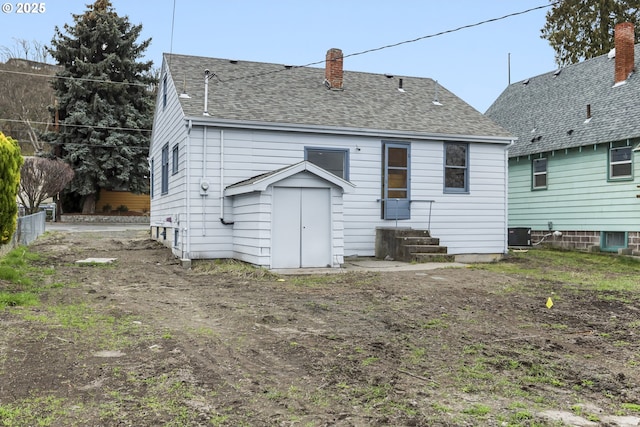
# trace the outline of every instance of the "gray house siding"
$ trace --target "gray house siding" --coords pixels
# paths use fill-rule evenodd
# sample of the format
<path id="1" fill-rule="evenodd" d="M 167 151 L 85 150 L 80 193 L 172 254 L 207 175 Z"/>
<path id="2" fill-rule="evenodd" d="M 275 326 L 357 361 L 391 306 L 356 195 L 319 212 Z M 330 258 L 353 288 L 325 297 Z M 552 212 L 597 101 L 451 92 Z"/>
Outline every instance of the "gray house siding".
<path id="1" fill-rule="evenodd" d="M 233 230 L 233 258 L 257 265 L 270 266 L 271 224 L 271 192 L 261 192 L 234 196 L 233 201 L 233 215 L 234 219 Z"/>
<path id="2" fill-rule="evenodd" d="M 158 93 L 152 137 L 152 143 L 149 155 L 152 160 L 153 168 L 151 172 L 152 185 L 150 220 L 153 236 L 163 234 L 163 238 L 158 239 L 173 249 L 174 254 L 180 255 L 175 248 L 174 235 L 173 229 L 176 225 L 172 216 L 185 214 L 183 195 L 185 190 L 186 180 L 187 156 L 186 148 L 187 132 L 181 107 L 171 78 L 167 78 L 166 91 L 167 89 L 166 105 L 162 100 L 162 94 Z M 162 149 L 168 145 L 169 162 L 168 179 L 168 192 L 162 195 Z M 178 172 L 174 175 L 171 170 L 172 154 L 172 149 L 177 144 L 179 148 Z M 162 84 L 159 90 L 163 90 Z"/>
<path id="3" fill-rule="evenodd" d="M 441 104 L 435 105 L 429 101 L 437 86 L 431 79 L 405 78 L 405 92 L 398 91 L 394 78 L 363 73 L 348 73 L 349 86 L 343 91 L 327 90 L 317 69 L 304 69 L 282 73 L 274 64 L 236 63 L 208 58 L 173 56 L 168 80 L 165 106 L 163 95 L 159 93 L 150 155 L 154 162 L 154 191 L 151 216 L 152 235 L 166 231 L 166 242 L 176 256 L 191 259 L 236 258 L 259 265 L 270 265 L 273 216 L 273 187 L 246 194 L 235 191 L 224 197 L 226 189 L 259 175 L 272 173 L 304 161 L 306 148 L 345 151 L 348 159 L 348 182 L 331 180 L 331 264 L 338 265 L 346 255 L 374 256 L 376 227 L 395 225 L 396 221 L 382 219 L 381 210 L 384 142 L 407 144 L 410 148 L 410 219 L 397 222 L 400 227 L 429 228 L 451 254 L 501 254 L 506 252 L 506 146 L 511 140 L 509 134 L 443 88 L 438 87 Z M 468 192 L 448 195 L 444 189 L 444 146 L 450 141 L 468 144 Z M 177 174 L 169 174 L 169 188 L 165 195 L 160 192 L 162 147 L 168 143 L 170 150 L 179 143 L 179 168 Z M 204 84 L 198 77 L 204 68 L 215 69 L 220 79 L 209 81 L 208 114 L 204 114 Z M 175 80 L 182 84 L 183 74 L 186 78 L 185 88 L 190 97 L 178 97 Z M 245 71 L 250 72 L 240 85 L 224 78 Z M 250 77 L 261 70 L 274 71 L 267 77 Z M 387 109 L 371 108 L 366 103 L 378 104 L 382 98 Z M 169 72 L 165 59 L 162 72 Z"/>
<path id="4" fill-rule="evenodd" d="M 189 142 L 191 162 L 190 223 L 191 236 L 188 254 L 190 258 L 227 258 L 246 251 L 238 249 L 235 227 L 223 225 L 220 221 L 220 189 L 253 176 L 287 166 L 304 159 L 304 146 L 348 149 L 350 153 L 349 177 L 357 190 L 344 196 L 344 226 L 344 255 L 374 256 L 375 227 L 394 225 L 394 221 L 382 220 L 380 216 L 382 140 L 378 138 L 346 136 L 321 135 L 234 129 L 207 129 L 207 150 L 202 145 L 204 134 L 201 126 L 194 126 L 190 134 Z M 504 145 L 480 143 L 470 145 L 470 194 L 443 194 L 443 140 L 402 140 L 412 144 L 412 194 L 411 219 L 397 222 L 399 226 L 426 228 L 430 225 L 433 234 L 439 236 L 452 254 L 471 253 L 503 253 L 505 245 L 505 213 L 504 180 L 506 179 Z M 171 196 L 172 202 L 157 207 L 156 214 L 160 220 L 185 211 Z M 235 222 L 237 211 L 232 208 L 232 201 L 226 198 L 224 212 L 226 222 Z M 221 134 L 224 141 L 224 183 L 220 185 L 220 152 Z M 207 196 L 200 196 L 199 185 L 202 176 L 208 180 L 210 187 Z M 184 199 L 184 193 L 176 191 L 175 197 Z M 173 180 L 170 184 L 170 196 L 174 193 Z M 258 256 L 249 250 L 245 256 Z M 469 226 L 480 223 L 481 227 Z"/>

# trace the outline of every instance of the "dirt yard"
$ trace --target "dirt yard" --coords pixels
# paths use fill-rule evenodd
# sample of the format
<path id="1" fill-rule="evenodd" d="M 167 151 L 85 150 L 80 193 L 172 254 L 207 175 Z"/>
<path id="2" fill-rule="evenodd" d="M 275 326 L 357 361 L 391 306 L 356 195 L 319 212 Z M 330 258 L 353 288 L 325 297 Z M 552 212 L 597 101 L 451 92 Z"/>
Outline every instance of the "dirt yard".
<path id="1" fill-rule="evenodd" d="M 389 273 L 365 272 L 307 276 L 281 276 L 235 263 L 195 263 L 191 271 L 181 267 L 167 249 L 148 239 L 146 232 L 92 233 L 54 233 L 41 237 L 30 249 L 41 255 L 33 275 L 43 287 L 39 306 L 7 308 L 0 312 L 0 425 L 79 426 L 548 426 L 572 425 L 627 426 L 640 425 L 640 300 L 637 293 L 583 291 L 569 283 L 533 280 L 520 275 L 495 274 L 477 267 Z M 112 265 L 76 264 L 87 257 L 117 258 Z M 545 306 L 551 296 L 554 306 Z"/>

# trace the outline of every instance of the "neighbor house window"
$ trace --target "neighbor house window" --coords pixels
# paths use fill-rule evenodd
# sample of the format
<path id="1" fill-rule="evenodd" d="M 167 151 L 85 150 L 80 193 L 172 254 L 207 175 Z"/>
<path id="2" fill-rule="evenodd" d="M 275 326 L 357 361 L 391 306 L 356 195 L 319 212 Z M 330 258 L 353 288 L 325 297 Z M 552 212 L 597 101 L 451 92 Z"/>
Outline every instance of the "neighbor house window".
<path id="1" fill-rule="evenodd" d="M 305 160 L 306 160 L 326 170 L 343 179 L 347 180 L 349 179 L 348 168 L 348 150 L 344 149 L 319 148 L 309 147 L 305 147 Z"/>
<path id="2" fill-rule="evenodd" d="M 161 194 L 168 194 L 169 174 L 169 148 L 168 144 L 163 147 L 162 152 L 161 158 L 162 162 L 161 167 Z"/>
<path id="3" fill-rule="evenodd" d="M 547 189 L 547 158 L 539 158 L 533 160 L 533 189 Z"/>
<path id="4" fill-rule="evenodd" d="M 468 182 L 468 144 L 464 143 L 445 143 L 444 148 L 445 151 L 444 156 L 444 193 L 467 193 L 469 185 Z"/>
<path id="5" fill-rule="evenodd" d="M 398 143 L 384 142 L 382 153 L 382 198 L 381 202 L 382 206 L 381 215 L 383 219 L 393 220 L 400 219 L 410 219 L 410 145 L 407 143 Z"/>
<path id="6" fill-rule="evenodd" d="M 178 172 L 179 158 L 179 151 L 177 143 L 173 148 L 172 153 L 172 174 L 176 174 Z"/>
<path id="7" fill-rule="evenodd" d="M 623 147 L 614 147 L 609 150 L 609 179 L 628 178 L 632 177 L 632 146 L 625 146 Z"/>
<path id="8" fill-rule="evenodd" d="M 627 232 L 601 232 L 601 238 L 600 249 L 603 251 L 613 252 L 617 252 L 619 249 L 627 247 Z"/>

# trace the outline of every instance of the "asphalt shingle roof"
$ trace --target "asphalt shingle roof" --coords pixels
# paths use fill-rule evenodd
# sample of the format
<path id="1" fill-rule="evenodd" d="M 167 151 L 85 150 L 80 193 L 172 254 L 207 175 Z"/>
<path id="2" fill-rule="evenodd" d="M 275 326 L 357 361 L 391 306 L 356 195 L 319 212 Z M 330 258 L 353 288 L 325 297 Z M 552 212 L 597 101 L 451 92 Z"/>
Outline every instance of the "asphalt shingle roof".
<path id="1" fill-rule="evenodd" d="M 565 67 L 558 73 L 554 71 L 511 84 L 487 110 L 486 115 L 513 133 L 519 139 L 509 151 L 509 157 L 541 153 L 601 143 L 626 140 L 640 137 L 640 75 L 634 71 L 624 84 L 614 87 L 614 73 L 615 59 L 609 59 L 606 54 L 598 57 Z M 640 43 L 635 48 L 635 65 L 640 58 Z M 590 106 L 591 120 L 586 124 L 588 104 Z"/>
<path id="2" fill-rule="evenodd" d="M 217 76 L 209 79 L 208 113 L 214 119 L 305 125 L 338 128 L 348 128 L 465 136 L 510 137 L 510 133 L 431 79 L 424 78 L 344 71 L 344 90 L 331 90 L 324 86 L 324 68 L 299 67 L 286 68 L 283 64 L 264 63 L 171 54 L 165 54 L 165 61 L 169 65 L 170 75 L 178 92 L 185 91 L 191 98 L 179 98 L 186 117 L 203 117 L 204 105 L 204 70 L 208 69 Z M 403 93 L 398 90 L 399 78 L 403 79 Z M 441 106 L 432 104 L 436 93 Z"/>

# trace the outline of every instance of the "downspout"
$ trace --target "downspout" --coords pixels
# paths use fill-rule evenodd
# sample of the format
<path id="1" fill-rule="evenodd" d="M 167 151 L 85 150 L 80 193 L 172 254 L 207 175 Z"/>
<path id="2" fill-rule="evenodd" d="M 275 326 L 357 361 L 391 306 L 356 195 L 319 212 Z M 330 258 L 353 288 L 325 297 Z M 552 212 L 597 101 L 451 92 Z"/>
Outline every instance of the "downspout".
<path id="1" fill-rule="evenodd" d="M 504 204 L 504 208 L 505 228 L 504 233 L 505 237 L 504 242 L 504 254 L 508 254 L 508 176 L 509 178 L 508 172 L 509 156 L 508 152 L 510 148 L 515 144 L 515 140 L 511 140 L 508 145 L 504 148 L 505 162 L 505 169 L 504 192 L 504 197 L 505 199 Z"/>
<path id="2" fill-rule="evenodd" d="M 220 190 L 220 222 L 224 225 L 232 225 L 235 223 L 232 221 L 225 221 L 224 210 L 224 201 L 225 203 L 224 194 L 224 140 L 224 130 L 220 128 Z"/>
<path id="3" fill-rule="evenodd" d="M 187 127 L 187 134 L 185 152 L 186 150 L 186 181 L 186 227 L 184 235 L 184 240 L 186 241 L 186 252 L 187 256 L 186 258 L 190 259 L 190 227 L 191 217 L 190 176 L 190 134 L 193 126 L 192 120 L 189 120 Z M 185 249 L 185 244 L 183 241 L 183 259 L 185 254 L 184 247 Z"/>
<path id="4" fill-rule="evenodd" d="M 208 187 L 209 186 L 208 181 L 206 177 L 206 167 L 207 145 L 207 130 L 208 126 L 206 124 L 203 128 L 203 141 L 202 164 L 202 176 L 200 186 L 200 191 L 202 203 L 202 236 L 206 236 L 206 199 Z"/>

